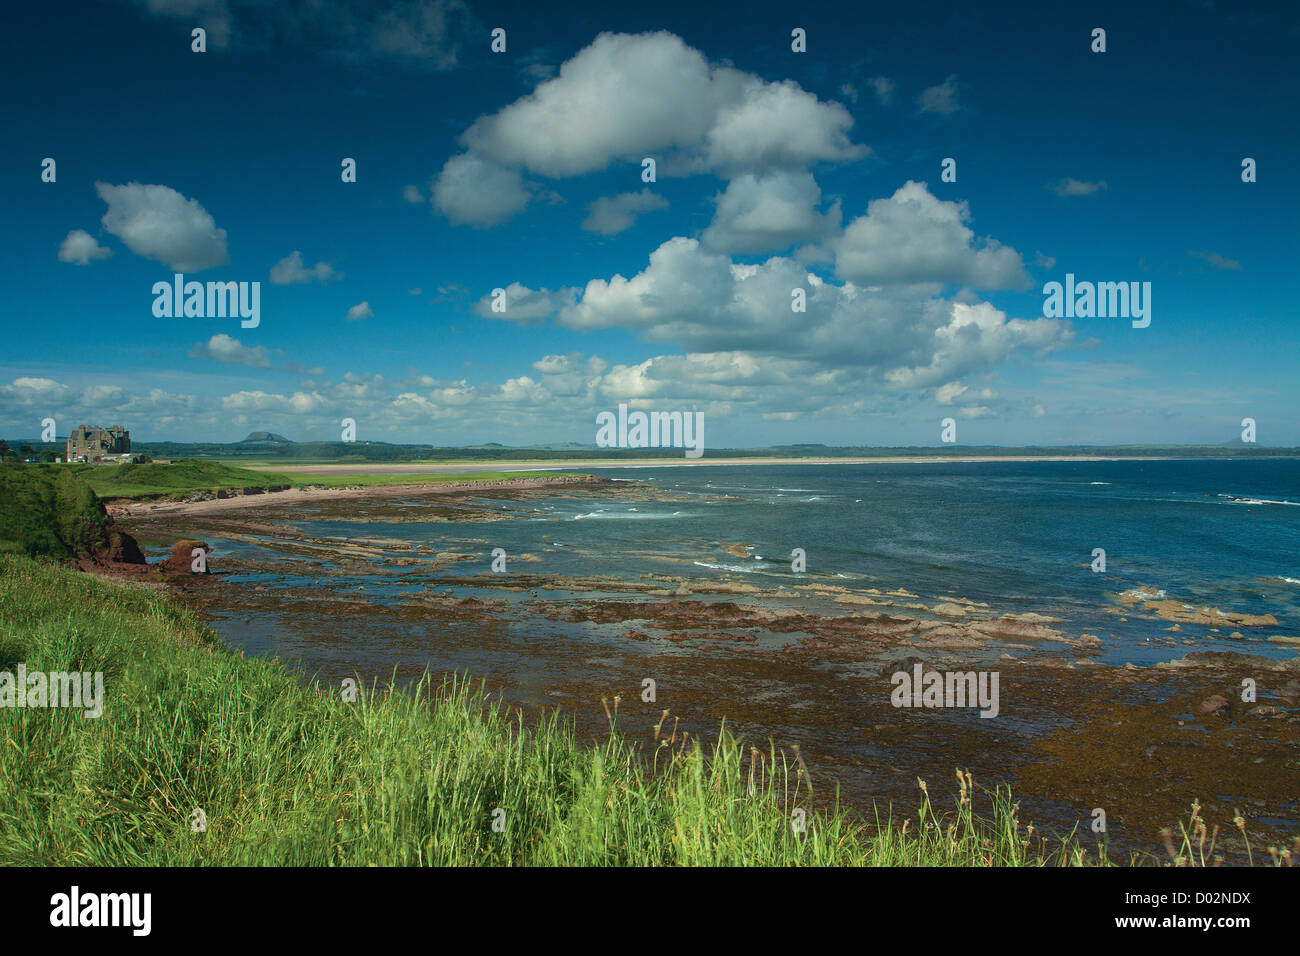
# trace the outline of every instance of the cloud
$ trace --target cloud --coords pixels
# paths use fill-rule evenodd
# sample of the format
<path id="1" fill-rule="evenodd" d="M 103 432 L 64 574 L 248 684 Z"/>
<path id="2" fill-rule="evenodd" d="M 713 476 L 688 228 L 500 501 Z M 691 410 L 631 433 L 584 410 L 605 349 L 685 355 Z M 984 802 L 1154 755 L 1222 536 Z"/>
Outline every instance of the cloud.
<path id="1" fill-rule="evenodd" d="M 552 63 L 547 62 L 542 58 L 543 54 L 535 53 L 520 58 L 517 70 L 520 77 L 523 81 L 531 85 L 553 78 L 557 72 L 557 67 Z"/>
<path id="2" fill-rule="evenodd" d="M 348 26 L 363 40 L 365 52 L 384 58 L 402 60 L 409 64 L 424 64 L 436 69 L 449 69 L 457 65 L 460 49 L 460 37 L 473 18 L 468 7 L 462 0 L 418 0 L 418 2 L 395 3 L 376 9 L 369 3 L 356 3 L 354 19 Z M 341 40 L 348 34 L 342 33 L 337 38 Z"/>
<path id="3" fill-rule="evenodd" d="M 968 386 L 963 385 L 958 382 L 952 382 L 944 385 L 938 388 L 935 395 L 937 403 L 943 405 L 951 405 L 960 396 L 968 390 Z"/>
<path id="4" fill-rule="evenodd" d="M 774 257 L 759 265 L 744 265 L 703 247 L 699 241 L 676 236 L 652 252 L 647 268 L 629 279 L 621 275 L 590 281 L 572 303 L 559 309 L 555 321 L 566 327 L 585 331 L 614 328 L 638 331 L 646 341 L 674 344 L 690 353 L 746 355 L 752 362 L 800 362 L 811 388 L 818 374 L 837 374 L 852 370 L 898 388 L 925 388 L 989 369 L 1022 350 L 1039 351 L 1061 347 L 1073 338 L 1067 323 L 1046 319 L 1030 322 L 1011 318 L 987 303 L 944 300 L 922 284 L 863 287 L 851 282 L 838 285 L 820 279 L 792 258 Z M 791 316 L 792 288 L 805 291 L 806 312 Z"/>
<path id="5" fill-rule="evenodd" d="M 436 288 L 436 295 L 429 300 L 430 304 L 436 304 L 444 302 L 458 302 L 463 301 L 469 297 L 470 291 L 466 286 L 453 282 Z"/>
<path id="6" fill-rule="evenodd" d="M 729 183 L 725 192 L 716 198 L 717 207 L 714 219 L 702 237 L 705 246 L 719 251 L 749 253 L 781 250 L 795 243 L 821 240 L 839 231 L 841 212 L 838 201 L 824 214 L 817 211 L 822 194 L 811 173 L 778 170 L 764 175 L 744 174 Z"/>
<path id="7" fill-rule="evenodd" d="M 245 347 L 237 339 L 225 334 L 215 334 L 207 342 L 194 345 L 186 354 L 191 358 L 205 358 L 225 364 L 247 366 L 253 368 L 270 368 L 272 364 L 268 350 L 263 347 Z"/>
<path id="8" fill-rule="evenodd" d="M 607 235 L 615 235 L 633 226 L 639 214 L 649 211 L 661 210 L 668 207 L 668 200 L 646 188 L 639 193 L 625 193 L 610 197 L 599 198 L 588 206 L 588 215 L 581 227 L 585 230 Z"/>
<path id="9" fill-rule="evenodd" d="M 940 200 L 930 193 L 925 184 L 909 181 L 889 198 L 870 201 L 867 215 L 853 220 L 833 244 L 836 274 L 853 282 L 871 284 L 918 283 L 961 283 L 984 289 L 1023 289 L 1029 281 L 1019 252 L 990 238 L 977 245 L 973 231 L 965 224 L 971 218 L 967 204 Z"/>
<path id="10" fill-rule="evenodd" d="M 196 23 L 206 31 L 208 47 L 216 49 L 227 48 L 232 32 L 232 14 L 228 0 L 137 0 L 138 4 L 144 6 L 151 14 L 183 19 Z"/>
<path id="11" fill-rule="evenodd" d="M 130 395 L 123 387 L 111 385 L 94 385 L 86 388 L 79 397 L 79 401 L 88 406 L 113 409 L 119 408 L 128 403 Z"/>
<path id="12" fill-rule="evenodd" d="M 1188 255 L 1202 259 L 1214 268 L 1220 270 L 1227 270 L 1240 271 L 1242 268 L 1241 263 L 1237 260 L 1227 258 L 1218 253 L 1207 251 L 1191 251 Z"/>
<path id="13" fill-rule="evenodd" d="M 968 395 L 970 388 L 962 383 L 954 381 L 943 385 L 935 390 L 935 398 L 937 403 L 941 405 L 951 405 L 959 398 L 965 396 L 966 401 L 977 399 L 988 401 L 998 399 L 998 393 L 987 387 Z"/>
<path id="14" fill-rule="evenodd" d="M 347 321 L 355 321 L 371 317 L 373 317 L 373 312 L 367 301 L 364 301 L 349 308 L 346 314 Z"/>
<path id="15" fill-rule="evenodd" d="M 426 198 L 417 186 L 413 185 L 406 185 L 403 191 L 403 198 L 407 203 L 418 204 L 425 202 Z"/>
<path id="16" fill-rule="evenodd" d="M 308 283 L 314 280 L 325 282 L 342 278 L 342 274 L 335 271 L 332 266 L 324 262 L 319 262 L 309 269 L 305 267 L 300 251 L 294 250 L 291 254 L 275 264 L 270 271 L 269 281 L 275 285 L 284 285 Z"/>
<path id="17" fill-rule="evenodd" d="M 266 4 L 257 0 L 135 0 L 152 14 L 198 23 L 208 31 L 210 48 L 225 48 L 233 34 L 239 34 L 243 47 L 267 47 L 273 42 L 318 50 L 348 61 L 390 60 L 415 69 L 449 70 L 457 65 L 467 37 L 479 33 L 478 25 L 464 0 L 315 0 L 303 3 Z"/>
<path id="18" fill-rule="evenodd" d="M 0 386 L 0 396 L 9 401 L 23 406 L 42 405 L 51 406 L 64 404 L 74 395 L 73 389 L 52 379 L 37 377 L 18 377 L 9 384 Z"/>
<path id="19" fill-rule="evenodd" d="M 951 115 L 962 108 L 957 101 L 957 79 L 955 75 L 950 75 L 943 83 L 926 89 L 917 97 L 917 102 L 921 112 L 928 112 L 946 116 Z"/>
<path id="20" fill-rule="evenodd" d="M 1063 197 L 1070 197 L 1091 195 L 1108 188 L 1106 181 L 1088 182 L 1070 178 L 1065 178 L 1049 185 L 1048 188 L 1057 195 Z"/>
<path id="21" fill-rule="evenodd" d="M 868 153 L 867 147 L 853 145 L 848 138 L 848 129 L 854 124 L 850 115 L 839 103 L 823 103 L 791 80 L 773 84 L 746 75 L 741 100 L 723 108 L 706 137 L 706 149 L 709 167 L 725 171 L 760 171 L 775 168 L 802 168 L 817 162 L 844 162 L 860 158 Z"/>
<path id="22" fill-rule="evenodd" d="M 461 137 L 462 144 L 477 154 L 553 178 L 580 175 L 603 168 L 616 159 L 635 160 L 661 149 L 699 144 L 716 118 L 720 103 L 709 65 L 703 56 L 670 33 L 632 35 L 604 33 L 560 67 L 560 76 L 539 85 L 534 91 L 496 113 L 479 118 Z"/>
<path id="23" fill-rule="evenodd" d="M 879 76 L 872 79 L 871 82 L 874 92 L 881 105 L 888 106 L 892 104 L 895 87 L 895 83 L 887 77 L 883 76 Z"/>
<path id="24" fill-rule="evenodd" d="M 730 67 L 715 65 L 672 33 L 662 32 L 633 35 L 604 33 L 562 65 L 558 75 L 496 113 L 479 117 L 459 139 L 467 152 L 449 159 L 437 179 L 435 206 L 453 221 L 485 226 L 505 221 L 526 206 L 528 195 L 521 183 L 522 172 L 554 179 L 584 175 L 620 162 L 638 163 L 646 156 L 657 158 L 661 169 L 683 173 L 712 171 L 730 177 L 746 172 L 805 168 L 814 163 L 850 161 L 869 152 L 847 138 L 853 119 L 841 104 L 822 102 L 792 81 L 772 82 Z"/>
<path id="25" fill-rule="evenodd" d="M 953 302 L 950 306 L 949 321 L 934 330 L 927 348 L 931 355 L 929 363 L 889 370 L 884 377 L 891 385 L 901 388 L 923 388 L 939 382 L 948 382 L 961 375 L 991 368 L 1017 351 L 1045 351 L 1057 348 L 1069 341 L 1072 335 L 1065 326 L 1047 319 L 1025 320 L 1008 318 L 1005 313 L 988 303 Z"/>
<path id="26" fill-rule="evenodd" d="M 58 261 L 73 263 L 80 265 L 86 265 L 93 260 L 110 258 L 113 254 L 111 249 L 99 246 L 96 239 L 83 230 L 71 230 L 61 244 L 58 253 Z"/>
<path id="27" fill-rule="evenodd" d="M 221 406 L 225 411 L 242 412 L 256 412 L 275 411 L 294 414 L 303 414 L 319 410 L 327 401 L 319 393 L 298 391 L 288 396 L 256 390 L 246 390 L 224 396 L 220 401 Z"/>
<path id="28" fill-rule="evenodd" d="M 97 181 L 97 193 L 109 206 L 101 221 L 105 228 L 124 242 L 134 254 L 166 264 L 172 271 L 192 273 L 229 263 L 225 231 L 217 227 L 211 215 L 194 199 L 188 199 L 175 190 L 163 185 L 145 185 L 134 182 L 119 186 Z"/>
<path id="29" fill-rule="evenodd" d="M 572 302 L 572 290 L 551 291 L 547 289 L 533 290 L 517 282 L 504 287 L 505 312 L 492 311 L 494 297 L 490 294 L 484 296 L 474 304 L 473 311 L 482 317 L 524 323 L 534 322 L 548 317 Z"/>
<path id="30" fill-rule="evenodd" d="M 609 367 L 608 363 L 597 356 L 584 357 L 575 351 L 566 355 L 548 355 L 533 363 L 532 370 L 540 374 L 540 381 L 551 394 L 566 398 L 592 395 L 600 382 L 601 376 Z"/>
<path id="31" fill-rule="evenodd" d="M 531 197 L 518 171 L 472 154 L 464 154 L 452 158 L 445 164 L 434 185 L 434 205 L 451 223 L 486 228 L 505 222 L 526 207 Z"/>
<path id="32" fill-rule="evenodd" d="M 1051 270 L 1055 265 L 1057 261 L 1054 257 L 1048 256 L 1040 251 L 1035 252 L 1034 265 L 1045 270 Z"/>
<path id="33" fill-rule="evenodd" d="M 859 97 L 859 92 L 856 87 L 849 83 L 844 83 L 840 89 L 840 94 L 854 104 L 857 104 Z"/>

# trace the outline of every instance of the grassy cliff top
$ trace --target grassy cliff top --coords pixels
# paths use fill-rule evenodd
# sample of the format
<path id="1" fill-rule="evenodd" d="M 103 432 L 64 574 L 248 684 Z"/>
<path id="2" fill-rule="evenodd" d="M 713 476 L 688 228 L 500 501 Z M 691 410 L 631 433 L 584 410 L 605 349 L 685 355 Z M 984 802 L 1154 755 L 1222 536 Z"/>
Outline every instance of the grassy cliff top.
<path id="1" fill-rule="evenodd" d="M 213 490 L 227 488 L 265 487 L 288 484 L 290 480 L 284 475 L 249 470 L 213 461 L 184 460 L 170 464 L 147 463 L 143 464 L 62 466 L 41 466 L 48 468 L 72 468 L 102 498 L 165 496 L 203 490 Z"/>
<path id="2" fill-rule="evenodd" d="M 66 467 L 7 464 L 0 464 L 0 552 L 64 559 L 82 556 L 107 545 L 108 522 L 101 504 L 88 484 Z"/>

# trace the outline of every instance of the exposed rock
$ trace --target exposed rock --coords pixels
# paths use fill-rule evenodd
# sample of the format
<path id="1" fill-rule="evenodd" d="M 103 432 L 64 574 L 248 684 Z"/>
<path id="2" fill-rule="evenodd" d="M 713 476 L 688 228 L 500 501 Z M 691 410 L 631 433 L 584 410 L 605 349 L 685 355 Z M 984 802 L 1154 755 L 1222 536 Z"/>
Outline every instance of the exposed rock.
<path id="1" fill-rule="evenodd" d="M 893 602 L 889 601 L 881 601 L 864 594 L 850 593 L 844 593 L 838 595 L 834 598 L 835 602 L 843 604 L 866 605 L 892 606 Z"/>
<path id="2" fill-rule="evenodd" d="M 940 617 L 953 618 L 961 618 L 967 616 L 967 609 L 952 603 L 941 603 L 936 605 L 932 608 L 932 612 Z"/>
<path id="3" fill-rule="evenodd" d="M 1032 612 L 1024 612 L 1026 613 L 1008 614 L 1002 616 L 1007 620 L 1033 624 L 1053 624 L 1060 623 L 1062 619 Z"/>
<path id="4" fill-rule="evenodd" d="M 1245 712 L 1249 716 L 1260 718 L 1280 718 L 1286 716 L 1286 712 L 1280 708 L 1270 705 L 1258 705 Z"/>
<path id="5" fill-rule="evenodd" d="M 1117 601 L 1126 606 L 1140 605 L 1143 610 L 1167 621 L 1211 626 L 1228 624 L 1247 627 L 1276 626 L 1278 622 L 1272 614 L 1259 615 L 1235 612 L 1225 612 L 1218 608 L 1203 607 L 1199 609 L 1177 600 L 1165 597 L 1165 592 L 1141 588 L 1134 588 L 1120 594 Z"/>
<path id="6" fill-rule="evenodd" d="M 880 676 L 888 677 L 895 673 L 902 671 L 911 672 L 916 664 L 920 664 L 925 665 L 923 659 L 918 657 L 909 655 L 905 657 L 892 660 L 882 665 L 877 672 Z"/>
<path id="7" fill-rule="evenodd" d="M 1201 702 L 1200 707 L 1201 712 L 1207 714 L 1217 714 L 1221 716 L 1227 716 L 1231 711 L 1231 704 L 1227 698 L 1216 694 Z"/>
<path id="8" fill-rule="evenodd" d="M 196 549 L 201 549 L 206 553 L 210 550 L 205 542 L 195 539 L 181 539 L 174 544 L 170 555 L 160 565 L 163 571 L 168 574 L 173 574 L 210 573 L 205 564 L 203 572 L 193 572 L 193 563 L 195 559 L 192 552 Z"/>

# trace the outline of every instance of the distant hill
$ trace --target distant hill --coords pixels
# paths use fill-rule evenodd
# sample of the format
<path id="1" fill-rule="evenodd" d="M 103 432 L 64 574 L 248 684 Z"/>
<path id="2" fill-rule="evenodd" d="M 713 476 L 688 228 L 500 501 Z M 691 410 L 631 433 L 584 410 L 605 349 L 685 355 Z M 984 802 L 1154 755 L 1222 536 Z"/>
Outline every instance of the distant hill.
<path id="1" fill-rule="evenodd" d="M 364 441 L 293 441 L 275 433 L 261 431 L 235 443 L 132 441 L 132 452 L 160 459 L 213 459 L 325 463 L 444 461 L 497 461 L 527 459 L 560 462 L 568 460 L 678 459 L 684 454 L 682 448 L 607 448 L 576 442 L 559 442 L 526 446 L 507 446 L 495 442 L 469 446 L 442 446 Z M 867 457 L 908 457 L 1021 456 L 1028 457 L 1061 456 L 1219 458 L 1300 457 L 1300 447 L 1270 446 L 1238 442 L 1221 445 L 1100 445 L 1000 446 L 946 444 L 941 446 L 838 446 L 808 443 L 763 447 L 707 447 L 703 459 L 767 457 L 785 459 L 804 457 L 844 458 Z M 35 439 L 8 439 L 10 449 L 29 443 L 35 449 L 60 451 L 59 445 L 43 445 Z"/>

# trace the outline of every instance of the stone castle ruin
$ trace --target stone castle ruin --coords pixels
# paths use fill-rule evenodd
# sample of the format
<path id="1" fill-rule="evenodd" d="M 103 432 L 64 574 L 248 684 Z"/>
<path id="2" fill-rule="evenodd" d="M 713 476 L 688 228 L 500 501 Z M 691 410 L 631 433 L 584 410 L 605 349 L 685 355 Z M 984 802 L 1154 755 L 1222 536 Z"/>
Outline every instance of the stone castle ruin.
<path id="1" fill-rule="evenodd" d="M 67 440 L 66 449 L 66 460 L 70 462 L 78 461 L 93 462 L 100 461 L 116 456 L 130 456 L 130 434 L 122 425 L 107 428 L 91 427 L 83 425 L 72 431 Z"/>

